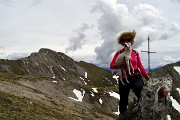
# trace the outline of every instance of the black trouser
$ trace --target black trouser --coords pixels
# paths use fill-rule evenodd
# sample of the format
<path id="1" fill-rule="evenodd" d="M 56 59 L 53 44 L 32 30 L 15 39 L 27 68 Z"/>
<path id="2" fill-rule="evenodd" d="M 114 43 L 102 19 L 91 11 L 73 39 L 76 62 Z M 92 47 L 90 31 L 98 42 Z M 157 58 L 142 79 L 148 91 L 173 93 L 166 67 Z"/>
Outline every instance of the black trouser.
<path id="1" fill-rule="evenodd" d="M 130 83 L 127 83 L 125 79 L 123 77 L 123 83 L 124 81 L 125 85 L 122 84 L 120 80 L 119 81 L 119 91 L 120 95 L 119 108 L 120 113 L 124 113 L 127 109 L 128 102 L 128 98 L 130 90 L 131 89 L 132 89 L 138 99 L 139 100 L 141 96 L 141 91 L 143 88 L 144 82 L 143 84 L 142 76 L 139 74 L 140 75 L 130 76 L 128 79 Z"/>

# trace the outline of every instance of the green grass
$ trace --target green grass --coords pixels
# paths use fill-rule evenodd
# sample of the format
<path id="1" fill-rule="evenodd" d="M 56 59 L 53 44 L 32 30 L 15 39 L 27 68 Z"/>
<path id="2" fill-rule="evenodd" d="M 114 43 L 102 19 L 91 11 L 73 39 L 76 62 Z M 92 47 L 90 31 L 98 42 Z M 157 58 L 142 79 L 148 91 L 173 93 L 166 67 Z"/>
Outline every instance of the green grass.
<path id="1" fill-rule="evenodd" d="M 22 75 L 28 74 L 28 72 L 24 69 L 23 69 L 22 65 L 22 61 L 20 60 L 10 60 L 0 59 L 0 63 L 1 65 L 5 65 L 9 66 L 12 73 Z M 0 66 L 0 71 L 2 72 L 6 72 L 8 71 L 4 71 Z"/>
<path id="2" fill-rule="evenodd" d="M 48 80 L 51 78 L 47 77 L 41 77 L 29 75 L 19 75 L 7 73 L 0 72 L 0 81 L 7 81 L 13 83 L 18 84 L 17 80 L 23 79 L 31 81 L 35 81 L 40 80 L 38 81 L 43 80 L 45 79 Z"/>
<path id="3" fill-rule="evenodd" d="M 112 73 L 108 71 L 94 65 L 94 64 L 83 62 L 85 61 L 81 61 L 76 63 L 83 68 L 85 68 L 85 69 L 88 74 L 88 76 L 87 80 L 85 79 L 86 81 L 89 80 L 91 81 L 86 83 L 88 83 L 88 85 L 98 87 L 111 87 L 115 85 L 117 83 L 115 79 L 112 78 Z"/>
<path id="4" fill-rule="evenodd" d="M 0 92 L 0 120 L 73 120 L 77 117 L 79 117 L 83 118 L 84 116 L 81 115 L 76 112 L 73 111 L 68 109 L 61 106 L 51 105 L 47 105 L 40 102 L 36 101 L 26 98 L 22 98 L 2 92 L 1 90 Z"/>
<path id="5" fill-rule="evenodd" d="M 69 109 L 64 106 L 58 105 L 51 101 L 51 105 L 47 105 L 42 101 L 38 101 L 23 97 L 20 97 L 6 93 L 2 91 L 0 91 L 0 120 L 74 120 L 78 117 L 83 119 L 87 117 L 80 114 L 82 113 L 77 113 L 76 111 L 72 110 Z M 19 79 L 23 79 L 33 81 L 40 80 L 44 80 L 44 79 L 48 80 L 51 78 L 45 77 L 25 76 L 12 74 L 2 73 L 0 71 L 0 81 L 5 81 L 9 82 L 19 85 L 21 85 L 17 82 Z M 109 113 L 107 114 L 106 113 L 108 112 L 103 112 L 103 110 L 99 111 L 100 110 L 92 112 L 96 117 L 97 118 L 98 118 L 102 115 L 99 116 L 99 114 L 105 114 L 113 117 L 113 115 Z M 81 87 L 87 90 L 91 90 L 92 86 L 88 86 L 76 84 L 73 85 Z M 108 89 L 106 88 L 99 88 L 100 91 L 103 91 L 103 89 Z M 68 83 L 67 87 L 69 85 Z"/>

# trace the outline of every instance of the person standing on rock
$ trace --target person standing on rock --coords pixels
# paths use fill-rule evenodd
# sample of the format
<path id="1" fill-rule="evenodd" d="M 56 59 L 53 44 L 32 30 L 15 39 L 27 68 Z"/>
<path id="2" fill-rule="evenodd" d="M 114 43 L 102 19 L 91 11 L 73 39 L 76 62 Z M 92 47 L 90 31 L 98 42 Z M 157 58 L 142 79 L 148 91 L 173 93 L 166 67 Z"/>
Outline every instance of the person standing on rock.
<path id="1" fill-rule="evenodd" d="M 139 100 L 141 96 L 141 91 L 143 88 L 144 83 L 142 79 L 142 75 L 144 76 L 146 80 L 149 80 L 149 78 L 148 74 L 144 68 L 144 66 L 142 65 L 139 53 L 132 48 L 131 54 L 131 58 L 130 62 L 131 62 L 134 69 L 134 73 L 130 72 L 133 74 L 129 75 L 127 71 L 128 71 L 125 61 L 121 63 L 115 63 L 116 61 L 117 56 L 125 51 L 125 48 L 124 48 L 119 51 L 116 52 L 110 64 L 110 68 L 113 69 L 117 69 L 123 67 L 124 67 L 125 71 L 126 71 L 126 75 L 129 82 L 129 83 L 126 82 L 125 75 L 123 74 L 120 76 L 125 84 L 121 84 L 123 83 L 119 81 L 119 91 L 120 97 L 119 106 L 119 110 L 121 115 L 127 111 L 128 99 L 129 94 L 130 90 L 131 89 L 132 89 L 139 101 Z M 123 32 L 118 38 L 118 43 L 124 47 L 127 42 L 131 43 L 131 45 L 133 45 L 135 36 L 136 36 L 136 32 L 134 31 L 130 32 Z"/>

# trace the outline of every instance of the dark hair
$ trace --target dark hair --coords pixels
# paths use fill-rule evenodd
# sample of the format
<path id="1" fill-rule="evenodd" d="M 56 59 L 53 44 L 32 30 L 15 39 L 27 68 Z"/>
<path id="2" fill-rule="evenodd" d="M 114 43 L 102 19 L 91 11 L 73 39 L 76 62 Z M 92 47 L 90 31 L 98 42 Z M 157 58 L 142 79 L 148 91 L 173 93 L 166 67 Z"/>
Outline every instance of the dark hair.
<path id="1" fill-rule="evenodd" d="M 121 44 L 126 40 L 132 44 L 130 45 L 133 45 L 135 36 L 136 36 L 136 33 L 134 29 L 132 32 L 124 32 L 119 36 L 117 40 L 119 44 Z"/>

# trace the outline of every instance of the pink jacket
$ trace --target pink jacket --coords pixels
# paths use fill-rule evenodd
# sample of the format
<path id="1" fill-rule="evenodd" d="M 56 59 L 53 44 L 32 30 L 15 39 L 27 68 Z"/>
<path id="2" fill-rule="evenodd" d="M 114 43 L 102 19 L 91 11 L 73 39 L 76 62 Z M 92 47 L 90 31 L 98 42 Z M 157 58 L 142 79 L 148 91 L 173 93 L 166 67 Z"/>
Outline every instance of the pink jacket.
<path id="1" fill-rule="evenodd" d="M 142 74 L 144 77 L 148 76 L 148 75 L 145 69 L 144 70 L 144 66 L 142 65 L 140 56 L 138 52 L 133 50 L 132 48 L 131 57 L 131 62 L 134 69 L 134 70 L 139 69 Z M 113 69 L 117 69 L 114 64 L 115 64 L 116 59 L 119 54 L 125 51 L 124 47 L 122 50 L 116 52 L 110 64 L 110 68 Z M 132 76 L 140 73 L 134 72 L 136 73 L 132 74 Z M 126 72 L 127 70 L 128 72 L 127 67 L 124 68 Z M 122 75 L 122 79 L 123 78 L 126 76 Z"/>

